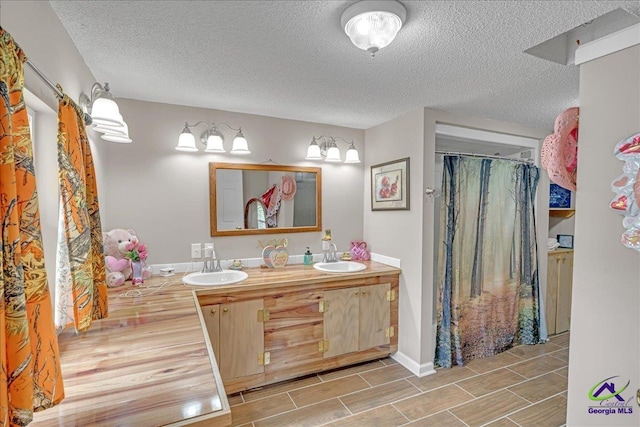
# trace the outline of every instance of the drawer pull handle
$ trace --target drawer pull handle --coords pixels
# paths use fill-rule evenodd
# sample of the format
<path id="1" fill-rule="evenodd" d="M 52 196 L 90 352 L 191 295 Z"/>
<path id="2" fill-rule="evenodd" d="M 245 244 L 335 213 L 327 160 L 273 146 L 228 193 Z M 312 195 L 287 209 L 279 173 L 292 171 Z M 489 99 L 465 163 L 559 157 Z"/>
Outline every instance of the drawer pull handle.
<path id="1" fill-rule="evenodd" d="M 228 310 L 228 307 L 224 307 L 226 308 L 223 308 L 223 312 L 228 312 L 229 308 Z"/>
<path id="2" fill-rule="evenodd" d="M 215 309 L 211 309 L 211 314 L 216 314 L 217 310 L 214 308 Z"/>

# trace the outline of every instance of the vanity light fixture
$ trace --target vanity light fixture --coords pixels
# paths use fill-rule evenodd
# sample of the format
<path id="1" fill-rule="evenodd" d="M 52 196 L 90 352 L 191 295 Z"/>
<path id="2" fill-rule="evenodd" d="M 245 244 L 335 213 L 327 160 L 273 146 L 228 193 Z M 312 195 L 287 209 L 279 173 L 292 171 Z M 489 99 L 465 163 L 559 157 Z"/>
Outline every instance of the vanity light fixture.
<path id="1" fill-rule="evenodd" d="M 395 0 L 363 0 L 350 5 L 343 13 L 341 19 L 341 25 L 344 30 L 354 45 L 359 48 L 370 52 L 373 57 L 378 50 L 384 48 L 392 42 L 406 20 L 406 10 L 403 4 Z"/>
<path id="2" fill-rule="evenodd" d="M 347 141 L 340 137 L 328 137 L 323 135 L 317 138 L 314 136 L 307 150 L 306 160 L 324 160 L 328 162 L 342 162 L 341 156 L 335 140 L 338 139 L 349 145 L 346 155 L 344 163 L 360 163 L 359 156 L 353 141 Z"/>
<path id="3" fill-rule="evenodd" d="M 122 116 L 111 92 L 108 83 L 102 85 L 96 82 L 92 87 L 90 97 L 83 93 L 80 96 L 80 104 L 84 111 L 91 115 L 93 124 L 96 131 L 103 133 L 101 138 L 108 141 L 124 143 L 128 143 L 132 142 L 128 134 L 128 126 Z"/>
<path id="4" fill-rule="evenodd" d="M 232 144 L 231 154 L 244 155 L 250 154 L 247 141 L 242 132 L 241 127 L 236 129 L 225 123 L 206 123 L 203 120 L 191 125 L 186 122 L 182 132 L 179 137 L 178 144 L 175 148 L 176 150 L 193 152 L 198 151 L 195 142 L 195 137 L 189 129 L 204 124 L 207 128 L 200 136 L 200 140 L 206 147 L 204 152 L 211 153 L 225 153 L 226 151 L 223 146 L 224 137 L 220 131 L 218 131 L 218 126 L 224 125 L 230 129 L 237 132 Z"/>

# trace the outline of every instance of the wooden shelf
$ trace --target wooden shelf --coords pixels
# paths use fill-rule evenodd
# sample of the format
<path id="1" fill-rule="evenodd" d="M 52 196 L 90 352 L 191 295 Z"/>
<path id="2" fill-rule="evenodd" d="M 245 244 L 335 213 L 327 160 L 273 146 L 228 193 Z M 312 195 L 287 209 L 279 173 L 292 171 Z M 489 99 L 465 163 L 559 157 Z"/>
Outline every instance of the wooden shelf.
<path id="1" fill-rule="evenodd" d="M 575 213 L 575 209 L 551 208 L 553 209 L 549 209 L 549 216 L 552 217 L 568 218 L 572 217 Z"/>

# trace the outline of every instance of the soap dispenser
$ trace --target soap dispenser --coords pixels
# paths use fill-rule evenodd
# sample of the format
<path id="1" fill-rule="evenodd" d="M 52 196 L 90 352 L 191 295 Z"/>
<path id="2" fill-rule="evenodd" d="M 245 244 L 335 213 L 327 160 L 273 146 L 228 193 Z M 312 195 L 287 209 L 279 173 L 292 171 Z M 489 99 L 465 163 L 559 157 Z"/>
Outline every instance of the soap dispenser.
<path id="1" fill-rule="evenodd" d="M 304 255 L 304 265 L 312 265 L 313 261 L 313 255 L 310 251 L 309 247 L 307 247 L 307 249 Z"/>

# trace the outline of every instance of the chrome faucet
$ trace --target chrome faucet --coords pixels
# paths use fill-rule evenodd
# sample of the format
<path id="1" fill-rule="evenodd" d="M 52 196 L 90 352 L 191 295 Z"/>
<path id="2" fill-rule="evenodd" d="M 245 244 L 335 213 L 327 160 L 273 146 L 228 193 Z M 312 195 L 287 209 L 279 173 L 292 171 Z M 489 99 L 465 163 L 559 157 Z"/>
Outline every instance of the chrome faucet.
<path id="1" fill-rule="evenodd" d="M 336 262 L 338 261 L 337 256 L 337 248 L 335 244 L 336 243 L 330 243 L 328 251 L 324 252 L 324 257 L 323 262 Z"/>
<path id="2" fill-rule="evenodd" d="M 223 270 L 220 265 L 220 260 L 215 258 L 215 253 L 212 249 L 205 252 L 205 260 L 204 258 L 202 273 L 216 272 L 220 272 Z"/>

